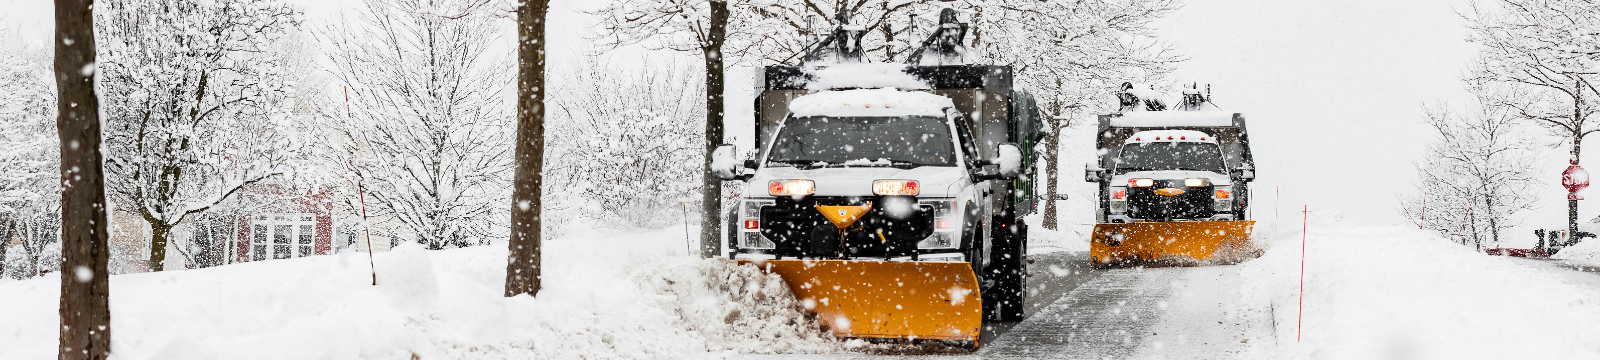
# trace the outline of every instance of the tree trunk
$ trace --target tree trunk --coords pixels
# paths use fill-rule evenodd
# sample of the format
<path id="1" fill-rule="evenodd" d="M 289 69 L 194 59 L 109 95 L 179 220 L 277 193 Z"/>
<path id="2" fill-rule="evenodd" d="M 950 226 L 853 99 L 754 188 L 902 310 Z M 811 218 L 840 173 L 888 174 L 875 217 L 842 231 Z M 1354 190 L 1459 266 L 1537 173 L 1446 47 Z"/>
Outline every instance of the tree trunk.
<path id="1" fill-rule="evenodd" d="M 151 247 L 149 257 L 149 267 L 152 272 L 157 272 L 164 271 L 164 262 L 166 255 L 166 250 L 172 226 L 164 224 L 158 221 L 150 221 L 151 229 Z M 147 220 L 152 218 L 146 216 Z"/>
<path id="2" fill-rule="evenodd" d="M 1499 228 L 1498 228 L 1496 215 L 1494 211 L 1491 193 L 1486 192 L 1484 195 L 1486 206 L 1486 214 L 1488 215 L 1491 239 L 1491 244 L 1499 244 Z M 1481 244 L 1477 249 L 1479 251 L 1483 250 Z"/>
<path id="3" fill-rule="evenodd" d="M 1057 200 L 1056 202 L 1058 181 L 1059 153 L 1059 145 L 1061 129 L 1058 118 L 1061 114 L 1060 101 L 1055 99 L 1052 103 L 1052 114 L 1046 118 L 1047 126 L 1053 131 L 1048 135 L 1045 158 L 1048 162 L 1046 168 L 1047 173 L 1045 207 L 1042 224 L 1045 229 L 1058 230 Z M 1058 81 L 1057 89 L 1061 88 Z"/>
<path id="4" fill-rule="evenodd" d="M 505 290 L 506 298 L 523 294 L 536 297 L 541 285 L 542 175 L 544 145 L 545 33 L 545 21 L 549 0 L 527 0 L 517 9 L 518 41 L 517 137 L 515 147 L 515 162 L 511 233 Z"/>
<path id="5" fill-rule="evenodd" d="M 0 215 L 0 279 L 5 278 L 6 270 L 6 258 L 11 240 L 17 236 L 11 235 L 15 233 L 15 224 L 17 221 L 13 219 L 11 215 Z"/>
<path id="6" fill-rule="evenodd" d="M 722 182 L 711 175 L 711 154 L 717 145 L 722 144 L 724 129 L 724 69 L 722 49 L 726 34 L 726 26 L 730 14 L 725 1 L 709 1 L 710 13 L 708 38 L 702 49 L 705 63 L 706 79 L 706 103 L 707 107 L 702 170 L 703 185 L 702 190 L 700 256 L 706 258 L 720 255 L 720 238 Z"/>
<path id="7" fill-rule="evenodd" d="M 29 278 L 38 277 L 41 273 L 39 266 L 39 261 L 41 250 L 37 244 L 41 244 L 36 237 L 37 229 L 37 225 L 31 221 L 25 222 L 19 222 L 19 226 L 15 232 L 17 240 L 23 249 L 28 267 L 24 273 Z"/>
<path id="8" fill-rule="evenodd" d="M 93 0 L 55 0 L 56 33 L 54 69 L 58 92 L 58 133 L 60 140 L 62 195 L 61 206 L 62 263 L 59 311 L 60 318 L 58 359 L 107 359 L 111 352 L 110 314 L 108 304 L 109 290 L 107 264 L 109 260 L 106 203 L 101 150 L 102 143 L 98 96 L 94 87 L 96 52 L 93 21 Z"/>

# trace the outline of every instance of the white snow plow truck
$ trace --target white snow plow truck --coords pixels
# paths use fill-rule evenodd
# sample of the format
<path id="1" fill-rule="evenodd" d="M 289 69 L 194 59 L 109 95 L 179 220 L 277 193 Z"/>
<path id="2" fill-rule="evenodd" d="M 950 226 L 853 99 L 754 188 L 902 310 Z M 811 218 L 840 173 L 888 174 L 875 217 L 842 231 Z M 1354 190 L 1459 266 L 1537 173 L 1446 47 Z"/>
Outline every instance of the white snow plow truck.
<path id="1" fill-rule="evenodd" d="M 1097 139 L 1098 163 L 1086 166 L 1086 181 L 1098 183 L 1099 196 L 1096 226 L 1091 237 L 1091 262 L 1097 267 L 1134 263 L 1143 264 L 1193 265 L 1235 262 L 1260 255 L 1260 250 L 1249 240 L 1254 221 L 1248 220 L 1249 189 L 1255 170 L 1243 114 L 1222 111 L 1209 102 L 1209 93 L 1194 84 L 1184 90 L 1183 101 L 1170 110 L 1147 85 L 1124 84 L 1119 96 L 1121 112 L 1100 116 Z"/>
<path id="2" fill-rule="evenodd" d="M 739 159 L 732 145 L 723 145 L 714 152 L 713 173 L 722 179 L 747 181 L 748 186 L 729 216 L 731 256 L 782 276 L 800 301 L 836 336 L 854 338 L 943 341 L 976 349 L 983 320 L 1016 321 L 1023 317 L 1027 236 L 1021 209 L 1032 209 L 1033 147 L 1044 135 L 1032 96 L 1013 86 L 1011 67 L 967 63 L 960 41 L 967 28 L 947 9 L 938 27 L 903 64 L 866 62 L 859 43 L 863 31 L 841 15 L 841 26 L 807 50 L 800 66 L 766 66 L 758 77 L 760 94 L 755 103 L 757 138 L 754 159 Z"/>

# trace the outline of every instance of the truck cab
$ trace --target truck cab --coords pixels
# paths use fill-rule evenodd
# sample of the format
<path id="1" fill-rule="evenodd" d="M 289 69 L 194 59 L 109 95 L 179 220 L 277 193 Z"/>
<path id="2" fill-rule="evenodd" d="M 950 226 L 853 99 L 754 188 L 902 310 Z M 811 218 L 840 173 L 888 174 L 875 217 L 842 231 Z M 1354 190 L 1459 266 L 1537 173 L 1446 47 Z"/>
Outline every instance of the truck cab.
<path id="1" fill-rule="evenodd" d="M 1188 130 L 1152 130 L 1137 132 L 1125 140 L 1112 161 L 1109 169 L 1110 181 L 1106 182 L 1109 206 L 1104 223 L 1129 223 L 1139 221 L 1170 221 L 1179 220 L 1224 221 L 1238 220 L 1233 212 L 1234 187 L 1223 151 L 1215 136 L 1200 131 Z M 1173 189 L 1161 194 L 1161 189 Z"/>
<path id="2" fill-rule="evenodd" d="M 891 89 L 858 89 L 818 92 L 794 98 L 783 121 L 777 125 L 770 140 L 735 178 L 746 178 L 750 186 L 739 202 L 732 245 L 734 258 L 797 259 L 871 259 L 905 261 L 972 261 L 977 269 L 992 248 L 985 215 L 993 214 L 996 198 L 1006 195 L 992 190 L 998 182 L 1009 182 L 1020 174 L 1021 152 L 1014 143 L 997 144 L 991 152 L 981 151 L 966 118 L 950 98 L 926 92 Z M 982 157 L 983 153 L 998 154 L 994 158 Z"/>

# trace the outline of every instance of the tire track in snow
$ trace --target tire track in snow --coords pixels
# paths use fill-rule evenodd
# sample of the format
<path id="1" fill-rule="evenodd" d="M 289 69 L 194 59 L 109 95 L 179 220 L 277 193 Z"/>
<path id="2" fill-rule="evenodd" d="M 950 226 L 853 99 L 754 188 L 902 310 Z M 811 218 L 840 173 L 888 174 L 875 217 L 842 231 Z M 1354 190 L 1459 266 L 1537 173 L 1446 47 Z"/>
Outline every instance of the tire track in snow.
<path id="1" fill-rule="evenodd" d="M 1131 356 L 1142 342 L 1149 327 L 1162 316 L 1163 302 L 1171 296 L 1170 282 L 1181 269 L 1133 269 L 1108 270 L 1042 309 L 975 353 L 976 357 L 1001 359 L 1016 358 L 1082 358 L 1086 359 L 1125 358 Z"/>

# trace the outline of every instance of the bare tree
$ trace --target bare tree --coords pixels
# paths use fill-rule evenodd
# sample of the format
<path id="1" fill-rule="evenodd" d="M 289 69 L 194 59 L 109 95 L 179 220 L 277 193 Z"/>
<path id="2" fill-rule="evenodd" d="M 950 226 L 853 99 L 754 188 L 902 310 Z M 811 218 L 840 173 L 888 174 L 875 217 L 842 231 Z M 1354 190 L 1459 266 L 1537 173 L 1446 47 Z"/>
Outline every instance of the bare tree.
<path id="1" fill-rule="evenodd" d="M 702 146 L 700 179 L 701 209 L 700 253 L 704 258 L 719 255 L 721 241 L 719 229 L 722 200 L 722 182 L 710 175 L 711 151 L 724 140 L 725 92 L 725 61 L 741 58 L 753 50 L 760 37 L 769 35 L 771 22 L 752 16 L 732 16 L 733 12 L 755 13 L 769 6 L 769 2 L 752 0 L 627 0 L 616 2 L 595 12 L 601 19 L 601 42 L 610 47 L 634 44 L 642 44 L 652 48 L 700 54 L 704 62 L 705 118 Z"/>
<path id="2" fill-rule="evenodd" d="M 285 81 L 281 59 L 268 53 L 270 44 L 298 22 L 296 11 L 282 3 L 238 0 L 203 1 L 193 0 L 172 1 L 138 0 L 103 3 L 98 29 L 105 36 L 102 91 L 116 100 L 107 106 L 107 168 L 114 180 L 108 186 L 116 201 L 138 213 L 151 227 L 150 269 L 162 271 L 171 229 L 191 215 L 199 213 L 225 200 L 247 186 L 286 172 L 301 146 L 275 120 L 273 96 L 293 87 Z"/>
<path id="3" fill-rule="evenodd" d="M 63 189 L 61 193 L 63 254 L 59 311 L 60 318 L 58 359 L 107 359 L 111 354 L 111 333 L 109 304 L 108 241 L 105 188 L 102 173 L 101 139 L 99 97 L 95 89 L 96 49 L 93 0 L 57 0 L 55 4 L 56 27 L 54 72 L 58 92 L 57 121 L 61 157 L 60 178 Z"/>
<path id="4" fill-rule="evenodd" d="M 506 132 L 511 118 L 507 104 L 506 66 L 494 60 L 495 18 L 488 14 L 466 11 L 480 2 L 464 1 L 393 1 L 367 0 L 356 22 L 331 28 L 321 34 L 334 66 L 333 75 L 348 86 L 355 117 L 336 121 L 333 128 L 353 147 L 352 158 L 334 159 L 333 163 L 357 165 L 372 214 L 395 221 L 429 249 L 443 249 L 484 243 L 505 233 L 503 201 L 512 189 L 504 186 L 511 169 L 511 139 Z"/>
<path id="5" fill-rule="evenodd" d="M 15 242 L 24 250 L 27 262 L 21 274 L 36 277 L 41 270 L 53 270 L 57 264 L 40 262 L 44 249 L 57 243 L 57 233 L 45 229 L 59 228 L 60 183 L 53 179 L 59 175 L 59 159 L 57 137 L 49 135 L 54 131 L 56 92 L 48 51 L 23 45 L 17 52 L 0 52 L 0 101 L 0 277 L 5 277 L 7 264 L 5 260 L 11 243 Z M 6 31 L 0 29 L 0 36 L 7 36 Z"/>
<path id="6" fill-rule="evenodd" d="M 1466 17 L 1471 31 L 1470 40 L 1480 44 L 1480 65 L 1474 76 L 1480 81 L 1498 83 L 1517 88 L 1523 96 L 1508 98 L 1486 106 L 1510 108 L 1513 115 L 1540 125 L 1569 145 L 1574 165 L 1581 158 L 1583 137 L 1600 130 L 1600 122 L 1590 119 L 1600 107 L 1600 95 L 1593 83 L 1600 70 L 1600 43 L 1595 42 L 1595 34 L 1600 31 L 1600 9 L 1588 2 L 1529 0 L 1489 0 L 1490 5 L 1475 3 Z M 1578 219 L 1577 200 L 1568 200 L 1568 230 L 1575 234 Z"/>
<path id="7" fill-rule="evenodd" d="M 557 90 L 550 98 L 558 120 L 552 127 L 551 154 L 561 166 L 548 170 L 554 178 L 552 183 L 580 195 L 576 201 L 589 206 L 573 206 L 588 218 L 605 227 L 628 229 L 657 228 L 668 224 L 676 218 L 660 216 L 666 211 L 677 212 L 681 200 L 698 194 L 700 147 L 683 139 L 704 138 L 695 120 L 704 118 L 705 107 L 699 101 L 704 86 L 697 75 L 699 68 L 673 62 L 647 61 L 658 65 L 635 69 L 621 69 L 607 66 L 597 57 L 587 57 L 583 62 L 558 73 Z"/>
<path id="8" fill-rule="evenodd" d="M 534 296 L 540 291 L 542 271 L 541 255 L 542 243 L 542 187 L 545 144 L 545 19 L 548 8 L 547 0 L 527 0 L 516 9 L 518 34 L 517 136 L 514 153 L 516 160 L 512 200 L 512 220 L 505 290 L 506 298 L 524 294 Z"/>
<path id="9" fill-rule="evenodd" d="M 1450 236 L 1481 250 L 1485 242 L 1499 244 L 1501 231 L 1516 225 L 1514 214 L 1532 207 L 1538 196 L 1530 191 L 1536 182 L 1533 175 L 1534 156 L 1526 132 L 1521 129 L 1522 119 L 1512 107 L 1486 105 L 1504 103 L 1507 97 L 1516 98 L 1516 93 L 1494 93 L 1494 89 L 1475 86 L 1471 89 L 1477 96 L 1476 104 L 1464 110 L 1452 110 L 1444 105 L 1429 109 L 1427 122 L 1436 132 L 1437 137 L 1428 147 L 1424 159 L 1417 164 L 1419 175 L 1418 194 L 1402 197 L 1402 214 L 1415 224 Z"/>
<path id="10" fill-rule="evenodd" d="M 1046 167 L 1046 197 L 1044 227 L 1056 230 L 1056 190 L 1059 179 L 1059 150 L 1061 134 L 1077 125 L 1072 119 L 1115 110 L 1114 93 L 1123 82 L 1159 82 L 1181 59 L 1165 44 L 1157 41 L 1151 23 L 1179 7 L 1178 3 L 1170 0 L 1107 1 L 1103 0 L 1053 1 L 1011 0 L 959 3 L 954 8 L 970 15 L 972 31 L 970 42 L 973 56 L 981 63 L 1009 65 L 1015 69 L 1017 80 L 1026 88 L 1036 90 L 1044 112 L 1048 134 L 1044 142 Z"/>

